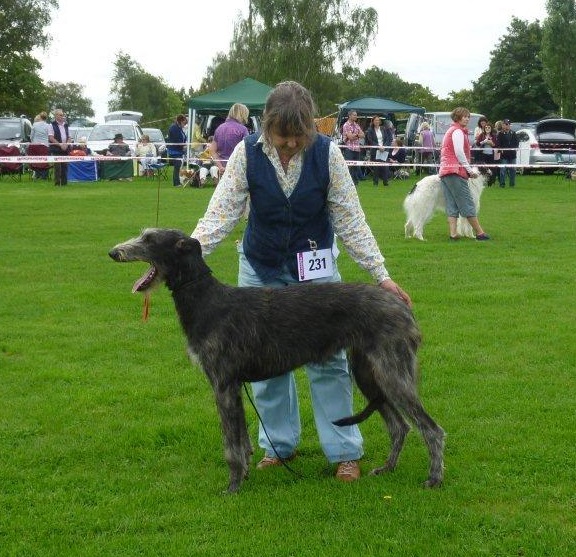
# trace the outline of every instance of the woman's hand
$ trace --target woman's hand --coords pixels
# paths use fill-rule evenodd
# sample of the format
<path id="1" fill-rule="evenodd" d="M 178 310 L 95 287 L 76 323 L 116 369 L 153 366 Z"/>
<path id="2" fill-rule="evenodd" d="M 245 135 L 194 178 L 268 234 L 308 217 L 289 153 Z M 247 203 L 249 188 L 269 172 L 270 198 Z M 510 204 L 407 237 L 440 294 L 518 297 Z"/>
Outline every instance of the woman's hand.
<path id="1" fill-rule="evenodd" d="M 391 279 L 387 279 L 378 284 L 380 287 L 394 294 L 398 297 L 408 305 L 408 307 L 412 308 L 412 302 L 409 295 L 398 285 Z"/>

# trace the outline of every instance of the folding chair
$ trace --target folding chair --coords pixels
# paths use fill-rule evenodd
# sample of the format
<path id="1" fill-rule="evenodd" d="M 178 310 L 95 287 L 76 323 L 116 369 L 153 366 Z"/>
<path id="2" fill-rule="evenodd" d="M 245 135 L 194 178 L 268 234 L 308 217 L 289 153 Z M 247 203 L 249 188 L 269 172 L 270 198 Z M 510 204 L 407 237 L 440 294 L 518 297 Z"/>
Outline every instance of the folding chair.
<path id="1" fill-rule="evenodd" d="M 4 175 L 15 181 L 21 181 L 23 173 L 23 163 L 13 162 L 0 162 L 0 179 L 4 179 Z M 13 145 L 11 146 L 4 146 L 0 147 L 0 157 L 22 156 L 18 147 Z"/>
<path id="2" fill-rule="evenodd" d="M 47 180 L 50 178 L 51 170 L 51 165 L 47 162 L 37 161 L 39 162 L 33 162 L 28 164 L 28 168 L 32 171 L 31 178 L 33 180 L 38 179 Z M 32 156 L 45 157 L 49 156 L 49 150 L 48 146 L 41 144 L 35 144 L 31 143 L 28 147 L 27 155 Z"/>
<path id="3" fill-rule="evenodd" d="M 149 166 L 153 171 L 153 178 L 157 178 L 159 180 L 168 180 L 167 169 L 167 164 L 158 159 L 158 161 L 149 165 Z"/>

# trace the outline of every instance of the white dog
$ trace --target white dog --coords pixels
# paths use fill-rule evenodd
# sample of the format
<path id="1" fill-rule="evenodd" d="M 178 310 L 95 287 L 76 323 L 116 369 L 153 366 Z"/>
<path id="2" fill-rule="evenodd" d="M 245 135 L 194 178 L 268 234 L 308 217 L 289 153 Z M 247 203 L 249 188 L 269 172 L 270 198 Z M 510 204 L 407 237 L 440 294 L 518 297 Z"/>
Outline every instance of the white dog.
<path id="1" fill-rule="evenodd" d="M 423 232 L 425 226 L 432 218 L 435 210 L 440 211 L 445 211 L 445 202 L 439 175 L 430 175 L 425 177 L 416 184 L 405 198 L 403 205 L 407 218 L 405 225 L 405 238 L 413 237 L 424 241 Z M 469 178 L 468 182 L 477 213 L 480 208 L 480 198 L 489 175 L 480 174 L 475 178 Z M 460 216 L 457 223 L 458 236 L 474 238 L 474 232 L 467 219 Z"/>

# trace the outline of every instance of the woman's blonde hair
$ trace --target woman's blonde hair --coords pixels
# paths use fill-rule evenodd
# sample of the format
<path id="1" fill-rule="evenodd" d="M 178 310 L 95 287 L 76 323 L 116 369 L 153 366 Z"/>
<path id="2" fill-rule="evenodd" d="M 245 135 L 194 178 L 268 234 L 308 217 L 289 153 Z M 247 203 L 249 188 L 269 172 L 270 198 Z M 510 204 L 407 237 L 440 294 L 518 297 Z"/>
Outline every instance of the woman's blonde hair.
<path id="1" fill-rule="evenodd" d="M 247 106 L 243 104 L 239 103 L 235 103 L 229 110 L 228 117 L 232 118 L 244 124 L 248 123 L 249 114 L 249 110 Z"/>

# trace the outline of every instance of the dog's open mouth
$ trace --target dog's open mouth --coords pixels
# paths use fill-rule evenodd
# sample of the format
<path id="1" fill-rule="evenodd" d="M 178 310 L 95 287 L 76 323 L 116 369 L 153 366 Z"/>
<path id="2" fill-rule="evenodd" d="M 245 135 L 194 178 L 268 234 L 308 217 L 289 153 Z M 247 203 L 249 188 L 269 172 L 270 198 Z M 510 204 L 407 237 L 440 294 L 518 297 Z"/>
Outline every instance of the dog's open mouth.
<path id="1" fill-rule="evenodd" d="M 154 286 L 156 276 L 159 274 L 155 266 L 150 266 L 148 270 L 134 283 L 132 290 L 133 293 L 140 292 L 145 292 Z"/>

